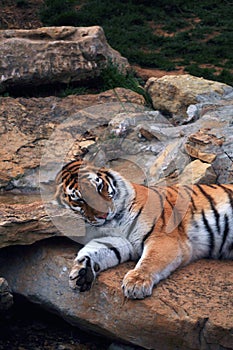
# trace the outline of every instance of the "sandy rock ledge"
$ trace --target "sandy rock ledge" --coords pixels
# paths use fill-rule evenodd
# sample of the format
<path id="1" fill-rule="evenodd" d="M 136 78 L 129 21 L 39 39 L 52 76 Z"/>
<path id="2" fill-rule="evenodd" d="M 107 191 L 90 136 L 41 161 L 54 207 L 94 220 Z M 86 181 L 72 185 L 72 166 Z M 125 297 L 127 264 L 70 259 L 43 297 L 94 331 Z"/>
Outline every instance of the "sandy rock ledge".
<path id="1" fill-rule="evenodd" d="M 132 262 L 122 264 L 117 268 L 109 270 L 101 274 L 90 291 L 85 293 L 73 292 L 68 286 L 68 274 L 74 255 L 79 247 L 70 240 L 62 238 L 55 238 L 43 241 L 30 246 L 20 247 L 8 247 L 0 250 L 0 275 L 7 279 L 10 286 L 14 292 L 25 296 L 30 300 L 59 315 L 72 324 L 138 345 L 148 349 L 166 350 L 229 349 L 233 349 L 233 303 L 232 296 L 233 274 L 233 261 L 199 261 L 178 271 L 165 281 L 161 282 L 154 290 L 152 297 L 139 301 L 124 300 L 121 289 L 121 282 L 126 271 L 134 266 Z"/>

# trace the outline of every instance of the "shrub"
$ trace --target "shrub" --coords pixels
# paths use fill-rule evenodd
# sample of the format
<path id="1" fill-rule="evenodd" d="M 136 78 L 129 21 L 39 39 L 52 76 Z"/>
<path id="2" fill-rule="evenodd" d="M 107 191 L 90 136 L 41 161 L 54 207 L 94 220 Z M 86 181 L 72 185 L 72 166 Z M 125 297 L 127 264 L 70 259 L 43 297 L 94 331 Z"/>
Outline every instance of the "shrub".
<path id="1" fill-rule="evenodd" d="M 40 18 L 42 22 L 43 23 L 48 26 L 54 26 L 71 25 L 76 26 L 77 24 L 77 19 L 78 17 L 77 12 L 74 7 L 77 2 L 76 0 L 45 0 L 42 8 L 40 12 Z"/>

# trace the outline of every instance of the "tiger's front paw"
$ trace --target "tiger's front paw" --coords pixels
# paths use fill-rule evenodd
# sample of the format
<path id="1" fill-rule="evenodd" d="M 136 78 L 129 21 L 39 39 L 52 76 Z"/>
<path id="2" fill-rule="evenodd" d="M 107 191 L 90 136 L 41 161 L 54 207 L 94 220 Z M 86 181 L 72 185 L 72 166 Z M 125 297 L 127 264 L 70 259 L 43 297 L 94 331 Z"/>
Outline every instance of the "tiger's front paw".
<path id="1" fill-rule="evenodd" d="M 86 256 L 76 260 L 69 275 L 69 284 L 72 289 L 79 289 L 80 292 L 84 292 L 90 290 L 94 280 L 95 280 L 97 271 L 99 271 L 99 265 L 93 262 L 90 257 Z"/>
<path id="2" fill-rule="evenodd" d="M 143 299 L 148 296 L 152 295 L 153 286 L 154 284 L 152 279 L 148 276 L 144 276 L 143 274 L 136 270 L 130 270 L 125 276 L 123 280 L 122 287 L 125 297 L 132 299 Z"/>

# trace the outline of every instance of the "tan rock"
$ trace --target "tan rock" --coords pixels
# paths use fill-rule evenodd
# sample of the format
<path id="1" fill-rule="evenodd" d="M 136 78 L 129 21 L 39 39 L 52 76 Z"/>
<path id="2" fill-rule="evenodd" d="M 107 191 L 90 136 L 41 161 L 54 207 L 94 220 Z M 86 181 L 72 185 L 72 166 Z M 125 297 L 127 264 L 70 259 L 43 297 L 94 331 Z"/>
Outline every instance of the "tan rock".
<path id="1" fill-rule="evenodd" d="M 212 163 L 216 159 L 217 155 L 221 153 L 221 147 L 225 141 L 225 137 L 217 137 L 211 129 L 212 128 L 207 128 L 209 129 L 202 129 L 195 133 L 188 136 L 187 141 L 185 145 L 185 149 L 186 151 L 191 157 L 200 159 L 201 160 L 208 163 Z"/>
<path id="2" fill-rule="evenodd" d="M 97 26 L 92 27 L 44 27 L 30 30 L 14 29 L 0 31 L 0 93 L 12 87 L 31 85 L 39 85 L 57 83 L 69 83 L 84 80 L 98 76 L 103 68 L 111 61 L 123 69 L 128 66 L 127 60 L 109 46 L 107 42 L 102 28 Z"/>
<path id="3" fill-rule="evenodd" d="M 58 230 L 53 225 L 50 218 L 46 212 L 42 203 L 43 202 L 33 202 L 35 203 L 19 204 L 8 204 L 0 203 L 0 248 L 7 246 L 14 245 L 31 244 L 37 241 L 45 238 L 52 237 L 57 234 Z"/>
<path id="4" fill-rule="evenodd" d="M 152 184 L 165 184 L 169 185 L 173 182 L 177 182 L 178 177 L 190 160 L 188 156 L 182 152 L 182 141 L 178 140 L 173 141 L 166 146 L 162 152 L 160 153 L 151 166 L 149 172 L 150 179 Z"/>
<path id="5" fill-rule="evenodd" d="M 91 129 L 105 125 L 119 112 L 127 110 L 131 111 L 135 111 L 136 107 L 145 103 L 144 98 L 140 95 L 129 90 L 121 88 L 118 88 L 95 95 L 82 95 L 80 96 L 72 95 L 65 98 L 52 97 L 27 99 L 21 98 L 0 97 L 0 129 L 1 133 L 0 146 L 0 187 L 25 187 L 38 188 L 38 170 L 45 147 L 47 141 L 55 131 L 58 125 L 63 123 L 71 117 L 76 121 L 76 126 L 65 131 L 63 129 L 63 135 L 66 139 L 70 139 L 74 142 L 79 139 L 81 134 Z M 57 160 L 62 153 L 63 143 L 54 144 Z M 100 107 L 105 103 L 105 108 Z"/>
<path id="6" fill-rule="evenodd" d="M 172 114 L 179 116 L 188 117 L 186 112 L 188 107 L 192 104 L 196 104 L 198 101 L 198 95 L 204 95 L 208 96 L 212 93 L 216 93 L 220 95 L 223 95 L 228 85 L 221 83 L 212 81 L 201 78 L 196 77 L 186 74 L 183 75 L 167 75 L 160 78 L 155 78 L 153 77 L 148 80 L 145 86 L 146 91 L 150 94 L 154 108 L 159 110 L 166 111 Z"/>
<path id="7" fill-rule="evenodd" d="M 188 144 L 186 144 L 185 147 L 186 152 L 192 157 L 195 158 L 197 158 L 203 161 L 203 162 L 212 163 L 216 158 L 216 154 L 207 153 L 199 151 L 199 150 L 192 146 Z"/>
<path id="8" fill-rule="evenodd" d="M 69 241 L 62 239 L 58 240 L 48 240 L 26 247 L 12 247 L 6 251 L 0 251 L 0 274 L 6 278 L 13 292 L 20 294 L 61 316 L 72 324 L 100 333 L 106 336 L 110 335 L 147 349 L 170 350 L 195 350 L 200 349 L 205 350 L 221 348 L 223 350 L 233 349 L 232 321 L 233 317 L 232 291 L 233 277 L 233 261 L 220 261 L 202 260 L 178 270 L 165 280 L 161 282 L 154 288 L 152 296 L 143 300 L 124 300 L 121 288 L 121 283 L 125 273 L 135 265 L 129 262 L 101 273 L 90 291 L 83 293 L 75 292 L 68 287 L 68 276 L 74 255 L 79 248 Z"/>
<path id="9" fill-rule="evenodd" d="M 188 140 L 188 141 L 201 145 L 213 144 L 214 145 L 222 146 L 224 139 L 225 138 L 221 137 L 220 138 L 213 134 L 213 133 L 210 128 L 207 129 L 199 130 L 199 131 L 193 134 L 189 135 Z"/>
<path id="10" fill-rule="evenodd" d="M 216 173 L 215 175 L 211 169 L 211 165 L 207 163 L 202 162 L 201 160 L 197 159 L 188 164 L 185 168 L 181 175 L 179 176 L 178 181 L 181 184 L 186 184 L 207 183 L 215 183 L 216 179 Z"/>

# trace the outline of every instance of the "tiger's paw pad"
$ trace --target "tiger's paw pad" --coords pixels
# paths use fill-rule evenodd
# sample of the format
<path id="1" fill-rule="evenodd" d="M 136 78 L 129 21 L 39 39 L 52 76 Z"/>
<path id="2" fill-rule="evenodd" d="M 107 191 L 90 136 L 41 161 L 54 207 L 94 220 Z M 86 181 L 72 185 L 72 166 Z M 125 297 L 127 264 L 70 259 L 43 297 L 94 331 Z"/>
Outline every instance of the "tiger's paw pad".
<path id="1" fill-rule="evenodd" d="M 77 289 L 81 292 L 84 292 L 90 290 L 94 280 L 95 280 L 96 274 L 96 273 L 99 269 L 99 265 L 90 260 L 92 259 L 91 258 L 87 256 L 81 258 L 76 261 L 75 262 L 69 275 L 69 284 L 72 289 Z"/>
<path id="2" fill-rule="evenodd" d="M 123 292 L 125 296 L 126 297 L 132 299 L 143 299 L 148 296 L 152 294 L 153 287 L 153 283 L 152 279 L 148 276 L 143 276 L 142 274 L 135 270 L 130 270 L 125 276 L 123 280 L 122 287 Z"/>

